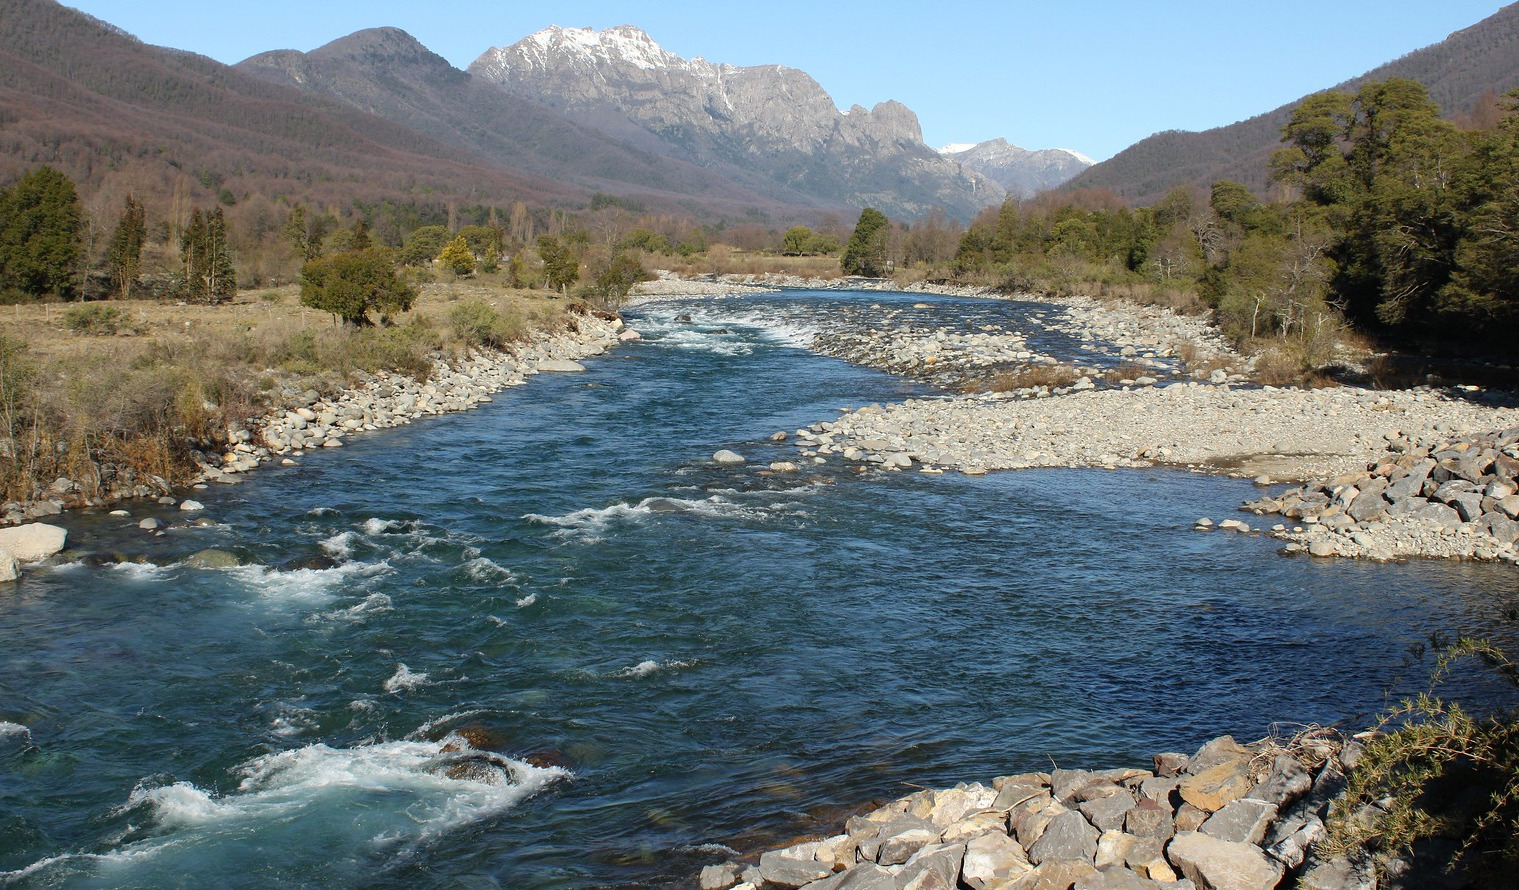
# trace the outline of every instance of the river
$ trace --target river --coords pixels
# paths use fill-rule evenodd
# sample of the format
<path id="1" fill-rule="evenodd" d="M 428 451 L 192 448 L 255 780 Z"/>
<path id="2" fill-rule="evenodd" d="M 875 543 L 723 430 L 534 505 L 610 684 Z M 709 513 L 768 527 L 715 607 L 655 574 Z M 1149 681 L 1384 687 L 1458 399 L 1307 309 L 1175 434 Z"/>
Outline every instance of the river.
<path id="1" fill-rule="evenodd" d="M 1158 750 L 1190 750 L 1217 733 L 1257 739 L 1278 723 L 1363 723 L 1393 696 L 1420 688 L 1428 667 L 1406 665 L 1407 649 L 1435 629 L 1503 634 L 1496 610 L 1519 591 L 1512 567 L 1424 562 L 1388 565 L 1282 557 L 1272 539 L 1193 531 L 1196 517 L 1224 518 L 1256 491 L 1250 483 L 1168 470 L 1038 470 L 976 477 L 852 471 L 841 462 L 775 475 L 764 468 L 797 452 L 767 437 L 862 405 L 930 393 L 896 378 L 807 352 L 806 342 L 830 318 L 925 301 L 922 296 L 792 292 L 765 297 L 656 301 L 627 313 L 646 338 L 589 361 L 587 374 L 543 375 L 476 410 L 372 435 L 195 495 L 219 524 L 150 537 L 135 526 L 147 514 L 182 521 L 173 509 L 134 503 L 132 518 L 68 515 L 71 550 L 0 595 L 0 885 L 31 888 L 564 888 L 661 885 L 740 851 L 835 828 L 853 807 L 925 786 L 1059 766 L 1143 765 Z M 1024 304 L 932 298 L 925 314 L 1037 327 L 1040 309 Z M 237 551 L 249 564 L 219 571 L 178 565 L 183 556 L 210 546 Z M 711 463 L 720 447 L 745 454 L 747 467 Z M 90 553 L 116 553 L 140 561 L 100 566 Z"/>

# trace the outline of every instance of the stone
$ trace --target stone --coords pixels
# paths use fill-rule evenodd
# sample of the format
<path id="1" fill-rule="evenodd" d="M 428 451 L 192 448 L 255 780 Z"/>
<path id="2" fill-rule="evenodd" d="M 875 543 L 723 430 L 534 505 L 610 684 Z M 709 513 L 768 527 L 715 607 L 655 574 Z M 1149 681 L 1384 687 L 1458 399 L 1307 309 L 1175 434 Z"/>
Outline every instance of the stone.
<path id="1" fill-rule="evenodd" d="M 722 449 L 713 454 L 712 459 L 716 463 L 725 465 L 742 464 L 747 460 L 742 456 L 730 450 Z"/>
<path id="2" fill-rule="evenodd" d="M 1090 862 L 1094 860 L 1099 833 L 1079 812 L 1069 810 L 1054 817 L 1039 838 L 1028 850 L 1030 861 L 1036 865 L 1051 860 L 1083 860 Z"/>
<path id="3" fill-rule="evenodd" d="M 896 876 L 890 871 L 872 862 L 864 862 L 824 880 L 807 885 L 807 890 L 897 890 Z"/>
<path id="4" fill-rule="evenodd" d="M 767 884 L 790 888 L 797 888 L 833 875 L 832 868 L 813 859 L 805 860 L 786 855 L 788 850 L 767 852 L 761 855 L 759 867 L 760 875 Z"/>
<path id="5" fill-rule="evenodd" d="M 1086 770 L 1076 770 L 1056 769 L 1051 772 L 1050 782 L 1052 795 L 1056 801 L 1065 804 L 1074 798 L 1075 794 L 1093 780 L 1093 774 Z"/>
<path id="6" fill-rule="evenodd" d="M 799 472 L 800 468 L 796 463 L 789 461 L 774 462 L 769 465 L 769 469 L 773 472 L 780 473 L 792 473 Z"/>
<path id="7" fill-rule="evenodd" d="M 1080 860 L 1054 860 L 1040 865 L 1023 877 L 1004 887 L 999 890 L 1070 890 L 1077 881 L 1096 873 L 1096 869 L 1091 863 Z"/>
<path id="8" fill-rule="evenodd" d="M 186 499 L 179 504 L 179 510 L 186 512 L 196 512 L 204 510 L 205 506 L 200 502 L 190 499 Z"/>
<path id="9" fill-rule="evenodd" d="M 1022 846 L 1009 836 L 997 833 L 988 833 L 973 839 L 967 844 L 962 867 L 961 880 L 973 890 L 983 890 L 1001 885 L 1012 879 L 1030 871 L 1033 867 L 1029 862 Z"/>
<path id="10" fill-rule="evenodd" d="M 1296 800 L 1309 791 L 1312 786 L 1312 778 L 1308 771 L 1296 758 L 1286 754 L 1278 754 L 1274 759 L 1269 773 L 1250 793 L 1251 798 L 1264 801 L 1274 805 L 1279 809 Z"/>
<path id="11" fill-rule="evenodd" d="M 1019 781 L 1005 784 L 1000 787 L 998 795 L 993 802 L 992 807 L 999 810 L 1010 810 L 1023 804 L 1043 797 L 1043 802 L 1035 809 L 1041 809 L 1050 802 L 1052 798 L 1048 788 L 1041 784 L 1034 784 L 1029 782 Z"/>
<path id="12" fill-rule="evenodd" d="M 990 810 L 969 815 L 947 827 L 941 835 L 941 840 L 946 843 L 965 842 L 991 832 L 996 832 L 1007 835 L 1007 817 L 1002 811 Z"/>
<path id="13" fill-rule="evenodd" d="M 1167 848 L 1167 856 L 1184 876 L 1205 890 L 1272 890 L 1281 879 L 1284 871 L 1281 864 L 1270 859 L 1257 847 L 1251 844 L 1230 842 L 1199 833 L 1189 832 L 1176 835 Z"/>
<path id="14" fill-rule="evenodd" d="M 1519 495 L 1512 495 L 1499 499 L 1496 504 L 1496 508 L 1510 519 L 1519 519 Z"/>
<path id="15" fill-rule="evenodd" d="M 1475 492 L 1461 492 L 1452 495 L 1448 501 L 1449 506 L 1454 507 L 1459 517 L 1462 522 L 1470 522 L 1482 516 L 1482 496 Z"/>
<path id="16" fill-rule="evenodd" d="M 1190 756 L 1186 754 L 1172 752 L 1154 755 L 1154 771 L 1157 777 L 1164 778 L 1173 778 L 1179 776 L 1187 766 Z"/>
<path id="17" fill-rule="evenodd" d="M 638 331 L 631 329 L 625 329 L 618 334 L 618 340 L 624 342 L 641 340 L 642 336 Z"/>
<path id="18" fill-rule="evenodd" d="M 571 360 L 548 359 L 540 362 L 537 366 L 537 370 L 544 372 L 574 373 L 587 371 L 585 367 L 579 363 Z"/>
<path id="19" fill-rule="evenodd" d="M 1252 787 L 1250 776 L 1250 761 L 1246 759 L 1233 759 L 1220 762 L 1213 766 L 1183 779 L 1179 787 L 1179 793 L 1186 802 L 1206 812 L 1215 812 L 1230 802 L 1244 796 Z"/>
<path id="20" fill-rule="evenodd" d="M 1122 865 L 1133 846 L 1139 839 L 1118 830 L 1107 830 L 1099 838 L 1093 864 L 1100 870 Z"/>
<path id="21" fill-rule="evenodd" d="M 235 567 L 241 564 L 241 560 L 233 553 L 224 550 L 209 548 L 197 552 L 188 557 L 183 561 L 184 565 L 196 568 L 209 569 L 218 569 Z"/>
<path id="22" fill-rule="evenodd" d="M 1175 831 L 1180 832 L 1196 831 L 1206 821 L 1210 813 L 1189 803 L 1183 803 L 1176 811 L 1173 822 Z"/>
<path id="23" fill-rule="evenodd" d="M 1094 827 L 1101 831 L 1117 830 L 1123 827 L 1126 814 L 1137 805 L 1134 797 L 1120 789 L 1118 794 L 1087 800 L 1079 805 L 1078 809 Z"/>
<path id="24" fill-rule="evenodd" d="M 1047 806 L 1038 810 L 1022 808 L 1010 815 L 1010 826 L 1020 844 L 1027 850 L 1038 841 L 1055 817 L 1069 811 L 1062 804 L 1052 802 Z"/>
<path id="25" fill-rule="evenodd" d="M 1082 877 L 1073 884 L 1072 890 L 1181 890 L 1173 883 L 1163 884 L 1139 875 L 1126 868 L 1120 867 L 1100 870 L 1093 874 Z"/>
<path id="26" fill-rule="evenodd" d="M 967 846 L 960 844 L 945 845 L 940 844 L 926 847 L 913 856 L 897 875 L 897 887 L 901 890 L 956 890 Z"/>
<path id="27" fill-rule="evenodd" d="M 1265 836 L 1268 828 L 1277 815 L 1277 806 L 1264 801 L 1248 798 L 1243 798 L 1231 802 L 1215 813 L 1199 828 L 1200 832 L 1222 840 L 1254 844 L 1259 844 Z"/>
<path id="28" fill-rule="evenodd" d="M 1460 525 L 1462 521 L 1458 511 L 1442 503 L 1431 503 L 1408 514 L 1412 517 L 1446 529 L 1453 529 Z"/>
<path id="29" fill-rule="evenodd" d="M 1136 806 L 1125 813 L 1124 830 L 1128 833 L 1137 837 L 1159 838 L 1163 840 L 1170 837 L 1175 832 L 1171 809 L 1150 798 L 1144 798 L 1138 802 Z"/>
<path id="30" fill-rule="evenodd" d="M 141 529 L 151 531 L 160 529 L 165 526 L 162 521 L 156 518 L 146 518 L 139 521 L 138 526 Z"/>
<path id="31" fill-rule="evenodd" d="M 939 840 L 939 833 L 931 829 L 911 829 L 911 830 L 883 839 L 875 861 L 884 866 L 904 864 L 921 849 Z"/>
<path id="32" fill-rule="evenodd" d="M 1309 543 L 1308 550 L 1309 554 L 1314 557 L 1330 557 L 1334 556 L 1338 553 L 1338 549 L 1334 542 L 1327 540 L 1315 540 Z"/>
<path id="33" fill-rule="evenodd" d="M 0 583 L 17 581 L 21 576 L 21 569 L 18 561 L 13 555 L 6 551 L 0 549 Z"/>
<path id="34" fill-rule="evenodd" d="M 1324 861 L 1314 858 L 1309 861 L 1298 876 L 1295 885 L 1298 890 L 1377 890 L 1379 885 L 1373 864 L 1368 860 L 1354 861 L 1347 858 L 1340 858 Z"/>
<path id="35" fill-rule="evenodd" d="M 63 550 L 66 544 L 67 534 L 65 529 L 45 523 L 33 523 L 14 527 L 0 529 L 0 549 L 10 554 L 16 560 L 23 563 L 45 559 Z"/>
<path id="36" fill-rule="evenodd" d="M 726 890 L 738 882 L 738 867 L 732 863 L 705 866 L 700 873 L 699 880 L 700 890 Z"/>

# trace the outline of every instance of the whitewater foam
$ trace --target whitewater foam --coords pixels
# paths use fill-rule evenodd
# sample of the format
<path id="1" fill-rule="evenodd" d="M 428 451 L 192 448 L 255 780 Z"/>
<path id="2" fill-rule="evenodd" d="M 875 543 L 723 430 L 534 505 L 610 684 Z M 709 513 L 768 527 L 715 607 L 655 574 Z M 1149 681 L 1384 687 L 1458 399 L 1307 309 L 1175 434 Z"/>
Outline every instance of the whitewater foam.
<path id="1" fill-rule="evenodd" d="M 392 600 L 388 595 L 381 593 L 373 593 L 360 602 L 347 608 L 321 613 L 307 620 L 322 620 L 360 622 L 370 617 L 394 610 Z"/>
<path id="2" fill-rule="evenodd" d="M 655 514 L 685 514 L 711 518 L 735 518 L 753 520 L 765 518 L 765 510 L 738 504 L 718 496 L 704 499 L 688 499 L 661 497 L 646 498 L 636 504 L 622 502 L 601 508 L 585 508 L 557 516 L 526 514 L 522 518 L 527 521 L 560 527 L 562 535 L 568 533 L 579 534 L 594 542 L 600 540 L 600 534 L 619 521 L 640 521 Z"/>
<path id="3" fill-rule="evenodd" d="M 414 689 L 428 684 L 428 674 L 424 672 L 413 672 L 403 663 L 398 663 L 396 671 L 383 685 L 383 691 L 390 693 L 397 693 Z"/>
<path id="4" fill-rule="evenodd" d="M 0 739 L 4 739 L 14 737 L 19 737 L 27 740 L 31 740 L 31 732 L 26 726 L 6 721 L 0 721 Z"/>
<path id="5" fill-rule="evenodd" d="M 350 562 L 328 569 L 300 569 L 281 571 L 262 565 L 239 566 L 220 570 L 253 589 L 266 598 L 277 600 L 326 600 L 333 596 L 331 589 L 357 579 L 378 575 L 391 571 L 388 563 L 382 561 L 377 563 Z"/>
<path id="6" fill-rule="evenodd" d="M 468 578 L 477 582 L 491 584 L 503 584 L 516 581 L 516 577 L 511 571 L 499 565 L 488 558 L 482 556 L 478 556 L 464 563 L 461 567 Z"/>
<path id="7" fill-rule="evenodd" d="M 516 600 L 515 605 L 519 608 L 525 608 L 534 605 L 538 599 L 538 595 L 534 593 Z"/>
<path id="8" fill-rule="evenodd" d="M 661 663 L 654 660 L 645 660 L 633 666 L 619 671 L 616 676 L 638 678 L 645 677 L 663 670 L 674 670 L 692 666 L 692 662 L 676 660 L 671 660 Z"/>

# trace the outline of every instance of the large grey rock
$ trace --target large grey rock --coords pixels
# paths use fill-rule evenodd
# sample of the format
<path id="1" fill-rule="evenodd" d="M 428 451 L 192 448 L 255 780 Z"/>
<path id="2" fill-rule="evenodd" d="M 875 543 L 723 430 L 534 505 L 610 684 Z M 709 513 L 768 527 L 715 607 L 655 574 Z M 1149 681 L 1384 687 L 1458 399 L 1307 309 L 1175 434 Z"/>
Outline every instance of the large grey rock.
<path id="1" fill-rule="evenodd" d="M 738 882 L 738 868 L 732 863 L 717 865 L 710 865 L 703 868 L 699 876 L 699 884 L 700 890 L 726 890 Z"/>
<path id="2" fill-rule="evenodd" d="M 0 550 L 8 553 L 20 562 L 29 562 L 45 559 L 63 550 L 66 543 L 67 533 L 65 529 L 45 523 L 33 523 L 25 525 L 0 529 Z"/>
<path id="3" fill-rule="evenodd" d="M 1137 805 L 1132 795 L 1120 789 L 1119 793 L 1107 796 L 1091 799 L 1079 804 L 1078 809 L 1094 827 L 1101 831 L 1122 829 L 1126 814 Z"/>
<path id="4" fill-rule="evenodd" d="M 1077 860 L 1094 861 L 1099 833 L 1079 811 L 1067 811 L 1054 817 L 1039 838 L 1028 850 L 1030 861 L 1036 865 L 1052 860 Z"/>
<path id="5" fill-rule="evenodd" d="M 1183 771 L 1186 775 L 1195 775 L 1225 762 L 1252 759 L 1253 752 L 1238 744 L 1232 736 L 1224 735 L 1213 739 L 1205 743 L 1188 761 Z"/>
<path id="6" fill-rule="evenodd" d="M 1268 857 L 1254 845 L 1221 840 L 1201 833 L 1190 832 L 1177 835 L 1167 848 L 1167 856 L 1183 875 L 1205 890 L 1273 890 L 1284 874 L 1282 865 Z"/>
<path id="7" fill-rule="evenodd" d="M 1264 801 L 1276 805 L 1279 809 L 1296 800 L 1309 791 L 1312 786 L 1312 776 L 1296 758 L 1286 754 L 1278 754 L 1273 760 L 1270 772 L 1249 794 L 1251 798 Z"/>
<path id="8" fill-rule="evenodd" d="M 1206 812 L 1215 812 L 1230 802 L 1244 796 L 1252 787 L 1250 776 L 1250 762 L 1247 758 L 1220 761 L 1215 765 L 1184 778 L 1179 787 L 1179 793 L 1185 801 Z"/>
<path id="9" fill-rule="evenodd" d="M 1139 801 L 1136 806 L 1125 813 L 1123 829 L 1129 834 L 1139 837 L 1165 839 L 1171 837 L 1174 832 L 1174 827 L 1171 809 L 1148 797 Z"/>
<path id="10" fill-rule="evenodd" d="M 8 552 L 0 550 L 0 583 L 16 581 L 21 577 L 20 563 Z"/>
<path id="11" fill-rule="evenodd" d="M 897 887 L 901 890 L 956 890 L 967 847 L 963 844 L 948 845 L 933 845 L 924 848 L 914 855 L 897 875 Z"/>
<path id="12" fill-rule="evenodd" d="M 1073 885 L 1072 890 L 1182 890 L 1177 883 L 1161 883 L 1141 876 L 1126 868 L 1118 867 L 1098 871 L 1077 880 Z"/>
<path id="13" fill-rule="evenodd" d="M 587 371 L 585 367 L 579 363 L 571 360 L 550 359 L 539 362 L 537 369 L 541 372 L 582 372 Z"/>
<path id="14" fill-rule="evenodd" d="M 1482 516 L 1482 497 L 1480 493 L 1474 492 L 1461 492 L 1451 496 L 1448 502 L 1450 506 L 1455 508 L 1462 522 L 1470 522 Z"/>
<path id="15" fill-rule="evenodd" d="M 961 880 L 973 890 L 985 890 L 989 887 L 995 887 L 1032 869 L 1023 848 L 1009 836 L 998 833 L 988 833 L 973 839 L 967 844 L 962 867 Z"/>
<path id="16" fill-rule="evenodd" d="M 718 451 L 713 455 L 712 459 L 715 463 L 722 464 L 742 464 L 746 462 L 744 457 L 730 450 L 724 449 Z"/>
<path id="17" fill-rule="evenodd" d="M 1096 873 L 1097 869 L 1089 862 L 1081 860 L 1052 860 L 1039 865 L 1031 872 L 1007 886 L 1006 890 L 1070 890 L 1076 882 L 1083 878 Z"/>
<path id="18" fill-rule="evenodd" d="M 896 874 L 872 862 L 864 862 L 826 879 L 806 885 L 807 890 L 897 890 Z"/>
<path id="19" fill-rule="evenodd" d="M 932 829 L 913 829 L 908 831 L 882 839 L 875 861 L 884 866 L 904 864 L 921 849 L 939 841 L 939 832 Z"/>
<path id="20" fill-rule="evenodd" d="M 773 851 L 762 854 L 759 866 L 760 874 L 766 883 L 789 888 L 797 888 L 833 875 L 832 868 L 814 860 L 805 860 L 786 855 L 787 851 Z"/>
<path id="21" fill-rule="evenodd" d="M 1277 815 L 1277 806 L 1264 801 L 1247 798 L 1231 802 L 1215 813 L 1199 828 L 1200 832 L 1222 840 L 1254 844 L 1259 844 L 1265 836 L 1268 828 Z"/>
<path id="22" fill-rule="evenodd" d="M 221 549 L 208 548 L 195 553 L 185 559 L 184 564 L 191 567 L 206 569 L 216 569 L 236 567 L 241 564 L 241 560 L 233 553 Z"/>
<path id="23" fill-rule="evenodd" d="M 1068 803 L 1075 795 L 1079 791 L 1093 780 L 1093 775 L 1090 771 L 1082 770 L 1054 769 L 1051 773 L 1050 783 L 1054 799 L 1064 804 Z"/>
<path id="24" fill-rule="evenodd" d="M 1298 890 L 1377 890 L 1378 882 L 1374 868 L 1369 861 L 1342 858 L 1330 860 L 1320 860 L 1314 858 L 1309 860 L 1297 878 L 1295 886 Z"/>

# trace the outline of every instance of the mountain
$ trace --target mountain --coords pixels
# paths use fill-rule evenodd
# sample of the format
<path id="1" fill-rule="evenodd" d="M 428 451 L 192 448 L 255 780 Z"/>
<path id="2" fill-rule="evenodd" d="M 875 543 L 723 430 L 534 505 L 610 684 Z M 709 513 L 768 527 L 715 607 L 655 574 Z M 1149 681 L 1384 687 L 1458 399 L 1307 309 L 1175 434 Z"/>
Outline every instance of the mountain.
<path id="1" fill-rule="evenodd" d="M 306 53 L 290 50 L 269 51 L 238 63 L 235 69 L 260 79 L 325 97 L 409 128 L 502 165 L 589 189 L 639 197 L 647 203 L 698 203 L 706 212 L 734 212 L 761 207 L 774 208 L 777 203 L 740 187 L 712 171 L 659 154 L 635 148 L 455 68 L 404 31 L 392 27 L 363 30 Z"/>
<path id="2" fill-rule="evenodd" d="M 737 67 L 681 57 L 662 48 L 641 29 L 625 25 L 600 31 L 552 26 L 509 46 L 489 49 L 469 67 L 469 73 L 518 97 L 542 104 L 580 124 L 650 152 L 698 165 L 776 200 L 828 208 L 873 206 L 897 217 L 917 217 L 939 206 L 953 216 L 967 218 L 1003 197 L 1002 187 L 943 158 L 924 145 L 916 114 L 898 102 L 883 102 L 868 110 L 857 106 L 841 113 L 823 88 L 804 72 L 780 66 Z"/>
<path id="3" fill-rule="evenodd" d="M 954 144 L 937 149 L 940 155 L 998 183 L 1013 197 L 1024 198 L 1065 183 L 1095 163 L 1091 158 L 1069 149 L 1051 149 L 1031 151 L 1012 144 L 1002 137 L 977 144 Z"/>
<path id="4" fill-rule="evenodd" d="M 258 194 L 347 206 L 353 200 L 505 202 L 520 198 L 542 203 L 581 204 L 586 194 L 571 186 L 490 164 L 473 154 L 355 108 L 268 83 L 199 55 L 146 45 L 112 26 L 49 0 L 6 0 L 0 7 L 0 177 L 7 178 L 40 163 L 54 164 L 79 182 L 85 192 L 114 192 L 116 202 L 127 190 L 166 203 L 212 202 L 223 189 L 232 197 Z"/>
<path id="5" fill-rule="evenodd" d="M 1066 184 L 1067 188 L 1109 188 L 1134 204 L 1150 204 L 1175 186 L 1190 184 L 1205 188 L 1219 178 L 1242 182 L 1261 194 L 1268 190 L 1268 160 L 1280 144 L 1280 133 L 1302 99 L 1242 122 L 1201 132 L 1166 131 L 1140 141 L 1107 161 L 1094 166 Z M 1448 117 L 1472 111 L 1489 94 L 1501 95 L 1519 86 L 1519 4 L 1514 4 L 1434 45 L 1412 53 L 1333 88 L 1352 92 L 1365 83 L 1400 77 L 1422 82 Z"/>

